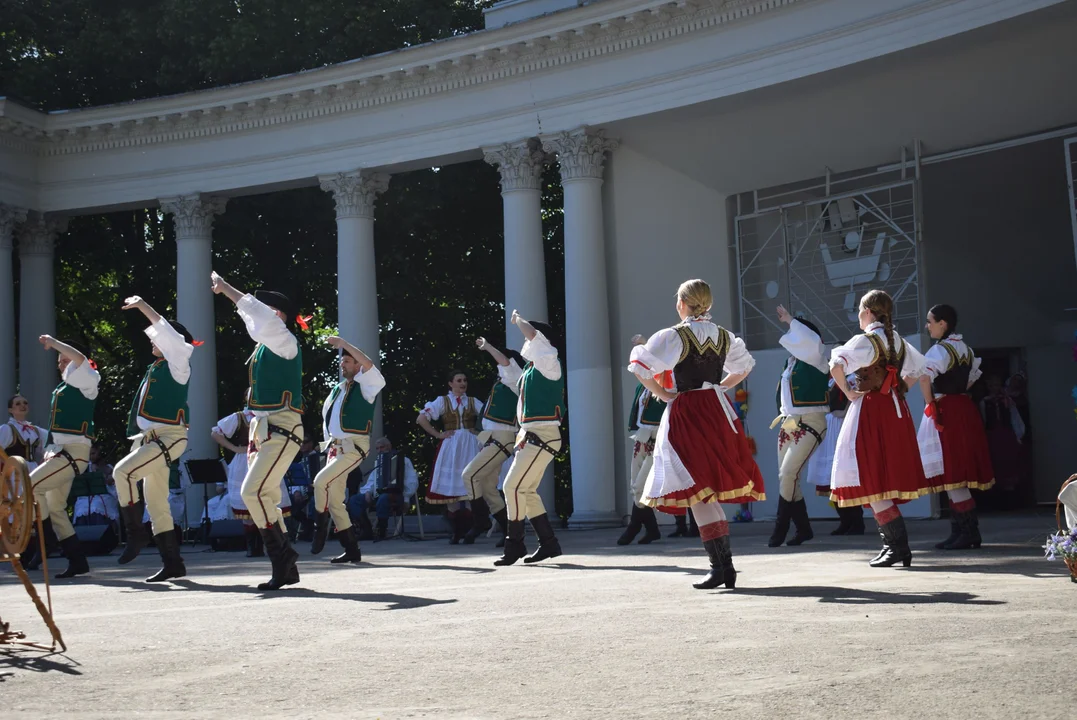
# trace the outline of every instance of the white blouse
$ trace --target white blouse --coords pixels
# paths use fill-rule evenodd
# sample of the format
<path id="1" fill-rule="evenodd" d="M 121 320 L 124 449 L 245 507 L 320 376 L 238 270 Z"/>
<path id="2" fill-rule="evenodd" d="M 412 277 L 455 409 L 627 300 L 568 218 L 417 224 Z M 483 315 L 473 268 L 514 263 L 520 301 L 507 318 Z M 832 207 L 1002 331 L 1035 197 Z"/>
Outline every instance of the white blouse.
<path id="1" fill-rule="evenodd" d="M 441 417 L 442 413 L 446 406 L 446 398 L 448 401 L 449 407 L 456 411 L 458 417 L 462 418 L 464 410 L 467 408 L 469 398 L 466 394 L 458 397 L 451 394 L 445 396 L 441 396 L 425 405 L 422 412 L 430 421 L 434 421 Z M 484 405 L 481 401 L 476 398 L 471 398 L 474 404 L 474 408 L 477 415 L 481 417 Z"/>
<path id="2" fill-rule="evenodd" d="M 256 342 L 264 345 L 275 354 L 284 359 L 294 359 L 299 351 L 297 339 L 278 316 L 274 310 L 251 295 L 246 293 L 236 304 L 238 314 L 244 322 L 249 335 Z"/>
<path id="3" fill-rule="evenodd" d="M 664 329 L 652 335 L 644 345 L 638 345 L 632 348 L 628 370 L 641 378 L 648 379 L 674 368 L 684 351 L 683 342 L 676 328 L 687 325 L 701 343 L 709 340 L 717 342 L 721 328 L 710 321 L 689 319 L 677 326 Z M 729 333 L 730 343 L 723 369 L 728 375 L 737 375 L 749 372 L 755 366 L 755 361 L 747 350 L 743 340 Z"/>
<path id="4" fill-rule="evenodd" d="M 972 351 L 963 340 L 962 336 L 958 334 L 952 334 L 930 348 L 924 356 L 925 360 L 924 373 L 933 380 L 951 369 L 953 361 L 951 355 L 943 346 L 945 344 L 951 346 L 958 356 L 963 356 Z M 980 368 L 982 360 L 974 355 L 968 383 L 968 387 L 975 383 L 982 375 Z"/>
<path id="5" fill-rule="evenodd" d="M 841 365 L 847 376 L 878 361 L 875 344 L 869 339 L 868 334 L 876 334 L 882 341 L 883 347 L 887 346 L 884 325 L 878 321 L 869 325 L 865 333 L 856 335 L 842 346 L 833 350 L 830 361 L 831 368 Z M 899 343 L 904 343 L 905 359 L 900 376 L 917 378 L 925 374 L 925 357 L 900 336 L 895 329 L 893 333 L 893 341 L 896 347 Z"/>

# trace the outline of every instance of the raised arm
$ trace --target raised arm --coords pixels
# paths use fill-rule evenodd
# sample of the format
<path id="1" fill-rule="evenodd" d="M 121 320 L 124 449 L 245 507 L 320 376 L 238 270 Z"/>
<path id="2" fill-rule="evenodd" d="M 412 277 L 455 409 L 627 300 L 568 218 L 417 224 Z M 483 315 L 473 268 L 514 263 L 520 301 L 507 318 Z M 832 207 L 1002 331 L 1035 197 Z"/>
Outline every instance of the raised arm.
<path id="1" fill-rule="evenodd" d="M 509 359 L 498 349 L 486 341 L 485 338 L 480 337 L 476 340 L 476 344 L 479 349 L 485 351 L 490 354 L 497 364 L 501 366 L 509 366 Z"/>
<path id="2" fill-rule="evenodd" d="M 73 367 L 80 367 L 86 358 L 82 353 L 71 346 L 47 334 L 39 336 L 39 342 L 43 345 L 46 350 L 54 349 L 61 355 L 68 359 Z"/>
<path id="3" fill-rule="evenodd" d="M 223 294 L 234 303 L 238 303 L 245 293 L 235 288 L 214 271 L 211 274 L 212 291 L 216 294 Z"/>

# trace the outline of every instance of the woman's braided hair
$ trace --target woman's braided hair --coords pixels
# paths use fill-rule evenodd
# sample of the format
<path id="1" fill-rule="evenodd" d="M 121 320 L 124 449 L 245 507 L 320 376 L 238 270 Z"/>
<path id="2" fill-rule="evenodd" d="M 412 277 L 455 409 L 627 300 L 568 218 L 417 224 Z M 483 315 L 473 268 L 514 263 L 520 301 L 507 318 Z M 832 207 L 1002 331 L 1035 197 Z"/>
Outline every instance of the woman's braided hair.
<path id="1" fill-rule="evenodd" d="M 898 355 L 894 342 L 892 317 L 893 313 L 893 299 L 883 290 L 871 290 L 862 297 L 861 305 L 872 313 L 878 322 L 883 323 L 887 344 L 887 366 L 897 367 Z"/>

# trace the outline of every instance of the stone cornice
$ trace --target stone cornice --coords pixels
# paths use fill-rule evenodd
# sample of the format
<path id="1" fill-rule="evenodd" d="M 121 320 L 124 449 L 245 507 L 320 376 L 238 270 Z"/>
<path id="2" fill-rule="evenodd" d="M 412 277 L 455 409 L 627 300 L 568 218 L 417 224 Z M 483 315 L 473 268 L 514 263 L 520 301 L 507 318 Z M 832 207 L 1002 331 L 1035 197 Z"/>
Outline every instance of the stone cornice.
<path id="1" fill-rule="evenodd" d="M 338 218 L 358 217 L 363 218 L 373 218 L 376 197 L 388 188 L 390 177 L 387 173 L 372 173 L 368 171 L 360 170 L 359 171 L 323 176 L 319 176 L 320 188 L 333 194 Z"/>
<path id="2" fill-rule="evenodd" d="M 810 0 L 606 0 L 574 9 L 499 28 L 292 75 L 187 94 L 100 108 L 42 114 L 0 98 L 0 141 L 42 155 L 58 155 L 151 145 L 236 133 L 371 108 L 538 73 L 553 68 L 633 50 Z"/>

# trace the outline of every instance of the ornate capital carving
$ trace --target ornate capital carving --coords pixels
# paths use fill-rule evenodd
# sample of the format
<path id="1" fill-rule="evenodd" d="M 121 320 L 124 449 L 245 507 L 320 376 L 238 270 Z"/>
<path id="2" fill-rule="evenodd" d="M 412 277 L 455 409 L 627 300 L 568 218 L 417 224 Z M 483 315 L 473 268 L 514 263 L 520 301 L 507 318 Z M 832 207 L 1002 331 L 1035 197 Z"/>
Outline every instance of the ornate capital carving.
<path id="1" fill-rule="evenodd" d="M 196 193 L 188 195 L 160 198 L 160 204 L 163 211 L 173 215 L 177 240 L 187 237 L 211 237 L 214 217 L 225 210 L 227 199 L 220 197 L 206 196 Z"/>
<path id="2" fill-rule="evenodd" d="M 13 248 L 13 240 L 14 230 L 16 225 L 25 221 L 27 217 L 27 209 L 20 208 L 0 203 L 0 250 L 9 251 Z"/>
<path id="3" fill-rule="evenodd" d="M 376 197 L 387 189 L 390 179 L 388 174 L 360 170 L 355 172 L 339 173 L 319 177 L 320 186 L 323 191 L 331 192 L 335 201 L 337 217 L 342 218 L 352 217 L 373 218 Z"/>
<path id="4" fill-rule="evenodd" d="M 495 148 L 484 149 L 484 158 L 487 163 L 498 167 L 501 178 L 502 192 L 525 189 L 541 189 L 542 177 L 546 160 L 546 155 L 537 139 L 533 138 L 526 141 L 514 143 L 507 143 Z"/>
<path id="5" fill-rule="evenodd" d="M 60 216 L 48 216 L 34 213 L 20 226 L 19 239 L 19 248 L 20 256 L 49 256 L 53 255 L 55 236 L 67 230 L 68 218 Z"/>
<path id="6" fill-rule="evenodd" d="M 571 131 L 564 131 L 543 140 L 543 148 L 547 153 L 556 154 L 560 163 L 562 182 L 580 179 L 603 179 L 605 153 L 615 150 L 619 145 L 619 141 L 605 137 L 603 130 L 592 130 L 587 127 Z"/>

